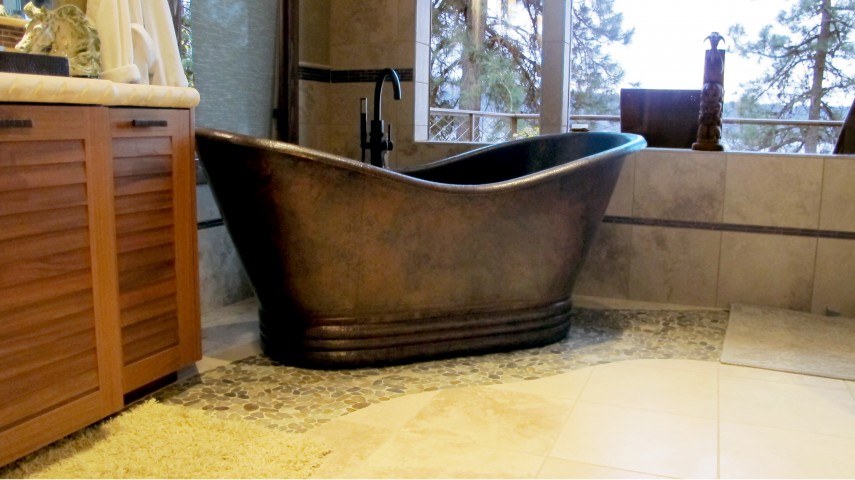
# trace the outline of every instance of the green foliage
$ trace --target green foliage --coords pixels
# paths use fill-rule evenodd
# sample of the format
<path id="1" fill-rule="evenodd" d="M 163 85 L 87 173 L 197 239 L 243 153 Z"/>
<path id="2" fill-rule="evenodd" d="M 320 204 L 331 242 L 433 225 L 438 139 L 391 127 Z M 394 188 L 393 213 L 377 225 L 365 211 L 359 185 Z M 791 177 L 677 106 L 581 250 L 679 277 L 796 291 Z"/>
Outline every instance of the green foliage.
<path id="1" fill-rule="evenodd" d="M 573 19 L 571 61 L 572 82 L 571 89 L 571 111 L 576 114 L 619 114 L 619 106 L 615 91 L 624 78 L 624 70 L 603 50 L 608 44 L 617 43 L 624 45 L 631 43 L 634 29 L 623 30 L 623 14 L 613 12 L 613 0 L 573 0 Z"/>
<path id="2" fill-rule="evenodd" d="M 746 91 L 738 101 L 737 112 L 739 117 L 822 120 L 841 120 L 840 109 L 831 104 L 833 100 L 848 102 L 855 85 L 855 78 L 852 73 L 855 48 L 849 38 L 855 19 L 855 0 L 793 0 L 789 10 L 779 12 L 776 25 L 768 25 L 761 29 L 754 40 L 747 40 L 748 34 L 741 24 L 730 26 L 729 33 L 739 54 L 767 61 L 771 65 L 764 74 L 744 85 Z M 777 126 L 753 126 L 744 128 L 742 133 L 729 140 L 733 147 L 756 150 L 812 153 L 829 150 L 835 139 L 832 129 Z"/>
<path id="3" fill-rule="evenodd" d="M 184 70 L 186 76 L 190 86 L 194 86 L 195 82 L 193 67 L 192 33 L 191 30 L 191 0 L 177 0 L 180 2 L 181 14 L 180 38 L 178 39 L 180 56 Z"/>
<path id="4" fill-rule="evenodd" d="M 486 2 L 481 1 L 483 9 L 472 8 L 471 4 L 480 0 L 433 0 L 431 24 L 431 106 L 443 108 L 466 108 L 475 110 L 530 113 L 539 111 L 540 101 L 541 44 L 540 25 L 538 17 L 542 16 L 542 0 L 520 0 L 524 16 L 512 16 L 507 0 L 503 0 L 498 11 L 486 9 Z M 479 38 L 473 38 L 473 25 L 479 26 L 482 34 Z"/>
<path id="5" fill-rule="evenodd" d="M 524 14 L 515 18 L 511 16 L 508 0 L 501 0 L 498 11 L 483 11 L 484 18 L 472 18 L 479 10 L 471 4 L 480 0 L 432 0 L 431 75 L 430 103 L 432 107 L 459 108 L 488 111 L 535 113 L 540 111 L 540 92 L 542 65 L 542 38 L 540 29 L 544 0 L 518 0 Z M 634 30 L 624 30 L 622 14 L 613 12 L 613 0 L 574 0 L 572 64 L 573 80 L 571 87 L 572 109 L 574 113 L 617 113 L 619 108 L 615 91 L 623 78 L 623 70 L 605 51 L 605 46 L 611 42 L 630 43 Z M 471 25 L 484 25 L 483 37 L 471 39 Z M 474 84 L 464 79 L 476 69 L 477 80 Z"/>

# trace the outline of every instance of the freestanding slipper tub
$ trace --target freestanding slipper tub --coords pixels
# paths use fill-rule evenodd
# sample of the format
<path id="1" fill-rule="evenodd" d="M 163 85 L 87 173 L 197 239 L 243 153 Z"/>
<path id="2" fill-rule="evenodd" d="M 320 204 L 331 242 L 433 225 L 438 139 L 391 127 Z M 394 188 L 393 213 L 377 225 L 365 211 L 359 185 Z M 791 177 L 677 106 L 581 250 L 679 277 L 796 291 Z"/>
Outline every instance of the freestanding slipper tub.
<path id="1" fill-rule="evenodd" d="M 198 128 L 197 147 L 216 200 L 260 304 L 259 318 L 263 351 L 268 357 L 286 364 L 317 368 L 355 368 L 539 346 L 563 339 L 568 333 L 572 288 L 613 191 L 625 156 L 646 146 L 641 136 L 617 133 L 574 133 L 542 136 L 485 147 L 416 168 L 394 171 L 281 142 Z"/>

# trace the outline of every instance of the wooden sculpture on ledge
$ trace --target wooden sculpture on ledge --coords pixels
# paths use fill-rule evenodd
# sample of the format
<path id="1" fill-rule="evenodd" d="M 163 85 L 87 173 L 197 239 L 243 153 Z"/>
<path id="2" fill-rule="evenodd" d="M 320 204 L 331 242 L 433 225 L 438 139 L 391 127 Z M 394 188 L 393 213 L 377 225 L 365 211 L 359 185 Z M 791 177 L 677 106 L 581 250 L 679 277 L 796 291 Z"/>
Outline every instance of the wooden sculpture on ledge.
<path id="1" fill-rule="evenodd" d="M 692 146 L 692 150 L 715 151 L 723 151 L 724 147 L 721 143 L 722 132 L 723 90 L 725 61 L 725 51 L 718 49 L 718 43 L 724 39 L 717 32 L 713 32 L 704 40 L 710 40 L 711 48 L 706 50 L 705 57 L 703 86 L 701 94 L 698 132 L 696 141 Z"/>

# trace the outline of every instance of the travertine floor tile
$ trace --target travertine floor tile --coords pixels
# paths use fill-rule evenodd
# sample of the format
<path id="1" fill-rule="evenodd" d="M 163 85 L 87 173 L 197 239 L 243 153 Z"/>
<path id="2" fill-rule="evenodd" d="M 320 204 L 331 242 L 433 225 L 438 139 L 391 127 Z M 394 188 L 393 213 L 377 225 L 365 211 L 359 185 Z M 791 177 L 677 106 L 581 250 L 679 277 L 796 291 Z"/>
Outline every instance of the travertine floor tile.
<path id="1" fill-rule="evenodd" d="M 371 455 L 387 440 L 394 435 L 393 430 L 350 422 L 344 419 L 332 423 L 328 423 L 314 429 L 307 435 L 319 440 L 330 448 L 330 452 L 323 460 L 320 467 L 313 474 L 313 478 L 347 478 L 352 470 L 364 463 L 367 457 Z"/>
<path id="2" fill-rule="evenodd" d="M 579 401 L 573 411 L 551 453 L 551 457 L 656 475 L 690 478 L 706 478 L 715 477 L 717 472 L 717 424 L 714 420 L 591 403 Z"/>
<path id="3" fill-rule="evenodd" d="M 720 381 L 720 421 L 735 422 L 753 425 L 792 429 L 807 432 L 855 438 L 855 400 L 846 391 L 832 388 L 823 388 L 742 378 L 721 376 Z"/>
<path id="4" fill-rule="evenodd" d="M 434 435 L 451 438 L 475 445 L 505 449 L 528 454 L 544 456 L 548 454 L 571 410 L 574 401 L 519 392 L 497 390 L 480 387 L 446 390 L 439 393 L 411 420 L 404 427 L 405 432 L 422 435 Z"/>
<path id="5" fill-rule="evenodd" d="M 345 473 L 348 478 L 533 478 L 537 473 L 544 460 L 542 456 L 521 453 L 478 445 L 457 437 L 440 435 L 433 433 L 426 435 L 410 433 L 399 433 L 385 442 L 359 465 Z"/>
<path id="6" fill-rule="evenodd" d="M 722 422 L 720 436 L 720 462 L 721 478 L 855 478 L 855 439 L 821 435 L 789 430 L 726 422 Z"/>
<path id="7" fill-rule="evenodd" d="M 846 381 L 837 379 L 792 373 L 741 366 L 720 364 L 720 376 L 760 380 L 816 387 L 837 389 L 842 390 L 846 390 Z"/>
<path id="8" fill-rule="evenodd" d="M 629 471 L 559 459 L 549 457 L 546 459 L 536 478 L 547 479 L 553 478 L 562 479 L 584 479 L 599 478 L 632 479 L 669 478 Z"/>
<path id="9" fill-rule="evenodd" d="M 621 362 L 596 366 L 579 400 L 589 402 L 636 408 L 668 413 L 713 419 L 717 419 L 717 373 L 712 371 L 696 372 L 647 366 L 634 362 Z"/>

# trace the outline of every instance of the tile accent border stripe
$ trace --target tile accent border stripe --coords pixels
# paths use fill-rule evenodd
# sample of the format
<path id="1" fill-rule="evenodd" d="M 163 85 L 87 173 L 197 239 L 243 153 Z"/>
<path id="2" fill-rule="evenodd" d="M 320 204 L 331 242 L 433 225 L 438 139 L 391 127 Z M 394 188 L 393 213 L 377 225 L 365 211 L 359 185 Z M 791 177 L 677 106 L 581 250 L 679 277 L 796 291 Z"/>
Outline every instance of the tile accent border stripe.
<path id="1" fill-rule="evenodd" d="M 374 82 L 383 69 L 336 70 L 315 67 L 299 66 L 299 80 L 315 81 L 325 83 L 351 83 Z M 402 82 L 413 81 L 413 68 L 395 68 Z"/>
<path id="2" fill-rule="evenodd" d="M 722 223 L 653 219 L 627 217 L 619 216 L 604 216 L 603 223 L 680 228 L 749 233 L 770 234 L 778 235 L 855 240 L 855 232 L 798 228 Z"/>
<path id="3" fill-rule="evenodd" d="M 222 218 L 217 218 L 209 220 L 201 221 L 197 222 L 197 229 L 200 230 L 222 226 L 225 224 Z"/>

